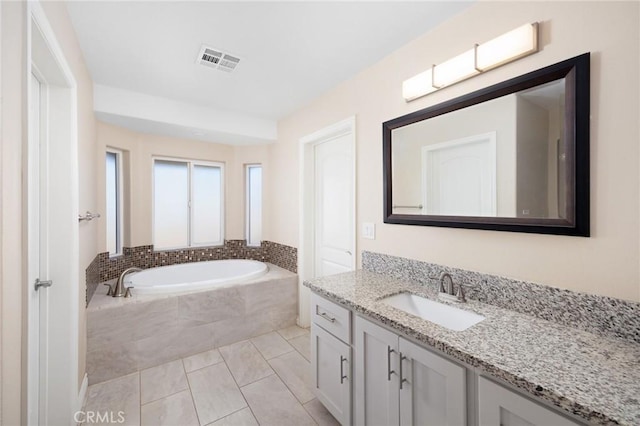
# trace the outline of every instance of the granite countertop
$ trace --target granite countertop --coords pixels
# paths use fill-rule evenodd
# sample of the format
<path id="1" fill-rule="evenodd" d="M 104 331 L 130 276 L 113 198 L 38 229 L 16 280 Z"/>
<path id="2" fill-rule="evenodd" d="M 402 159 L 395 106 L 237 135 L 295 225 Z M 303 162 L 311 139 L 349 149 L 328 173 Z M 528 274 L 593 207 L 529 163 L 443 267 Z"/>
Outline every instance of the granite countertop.
<path id="1" fill-rule="evenodd" d="M 426 345 L 437 349 L 467 364 L 513 385 L 593 424 L 611 424 L 640 425 L 640 345 L 627 340 L 601 336 L 483 303 L 472 301 L 457 307 L 484 315 L 486 319 L 464 331 L 452 331 L 379 302 L 381 298 L 405 291 L 437 300 L 437 292 L 435 288 L 396 279 L 391 276 L 360 270 L 307 281 L 303 284 L 320 295 L 346 306 L 358 313 L 378 321 Z"/>

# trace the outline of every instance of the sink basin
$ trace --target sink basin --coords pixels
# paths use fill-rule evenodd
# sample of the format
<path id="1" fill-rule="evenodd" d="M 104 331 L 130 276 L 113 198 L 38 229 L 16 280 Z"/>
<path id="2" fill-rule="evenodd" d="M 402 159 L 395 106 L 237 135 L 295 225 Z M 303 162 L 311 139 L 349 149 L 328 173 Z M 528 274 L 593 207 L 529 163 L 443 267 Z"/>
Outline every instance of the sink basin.
<path id="1" fill-rule="evenodd" d="M 462 331 L 484 320 L 484 316 L 480 315 L 445 304 L 434 301 L 423 297 L 408 293 L 401 293 L 381 299 L 381 302 L 413 315 L 417 316 L 423 319 L 437 324 L 454 331 Z"/>

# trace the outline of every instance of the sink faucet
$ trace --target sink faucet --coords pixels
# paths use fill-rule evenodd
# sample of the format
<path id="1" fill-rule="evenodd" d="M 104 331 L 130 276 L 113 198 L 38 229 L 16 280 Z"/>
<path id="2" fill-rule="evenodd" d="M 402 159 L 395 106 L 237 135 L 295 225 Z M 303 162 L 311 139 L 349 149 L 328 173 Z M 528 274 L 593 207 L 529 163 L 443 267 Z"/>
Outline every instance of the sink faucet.
<path id="1" fill-rule="evenodd" d="M 441 275 L 440 280 L 440 293 L 445 293 L 450 295 L 454 295 L 453 290 L 454 285 L 453 283 L 453 279 L 449 273 L 445 272 Z M 447 283 L 445 288 L 445 282 Z"/>
<path id="2" fill-rule="evenodd" d="M 447 301 L 458 302 L 466 302 L 462 284 L 458 283 L 457 286 L 457 292 L 454 293 L 454 289 L 455 285 L 452 277 L 449 273 L 445 272 L 441 275 L 440 279 L 439 298 Z"/>
<path id="3" fill-rule="evenodd" d="M 141 268 L 134 267 L 130 267 L 123 271 L 120 276 L 114 288 L 108 284 L 104 284 L 110 287 L 109 288 L 107 295 L 111 295 L 113 297 L 131 297 L 131 287 L 124 287 L 124 277 L 130 273 L 143 271 Z"/>

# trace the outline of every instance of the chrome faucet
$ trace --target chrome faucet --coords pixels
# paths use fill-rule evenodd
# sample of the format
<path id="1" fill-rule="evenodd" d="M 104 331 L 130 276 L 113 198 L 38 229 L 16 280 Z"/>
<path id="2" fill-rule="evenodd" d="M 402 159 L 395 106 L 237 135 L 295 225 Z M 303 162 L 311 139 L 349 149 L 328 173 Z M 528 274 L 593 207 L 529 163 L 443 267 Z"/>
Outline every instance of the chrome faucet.
<path id="1" fill-rule="evenodd" d="M 439 298 L 446 301 L 457 302 L 466 302 L 462 284 L 458 283 L 457 286 L 457 292 L 454 293 L 454 289 L 455 285 L 452 277 L 449 273 L 445 272 L 440 276 Z"/>
<path id="2" fill-rule="evenodd" d="M 106 284 L 109 288 L 107 295 L 114 297 L 131 297 L 131 287 L 124 287 L 124 277 L 130 273 L 143 271 L 141 268 L 134 267 L 130 267 L 123 271 L 120 276 L 114 288 L 111 284 Z"/>

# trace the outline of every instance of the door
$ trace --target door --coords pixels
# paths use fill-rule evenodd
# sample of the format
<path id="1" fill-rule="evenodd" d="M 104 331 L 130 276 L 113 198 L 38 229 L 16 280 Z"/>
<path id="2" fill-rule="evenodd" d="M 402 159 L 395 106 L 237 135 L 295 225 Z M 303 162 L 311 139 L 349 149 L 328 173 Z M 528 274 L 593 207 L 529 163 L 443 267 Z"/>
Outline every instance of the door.
<path id="1" fill-rule="evenodd" d="M 342 425 L 351 425 L 351 364 L 350 347 L 314 323 L 311 325 L 312 351 L 312 369 L 314 392 L 317 398 Z"/>
<path id="2" fill-rule="evenodd" d="M 314 276 L 319 277 L 353 270 L 354 220 L 354 178 L 352 145 L 350 141 L 351 135 L 342 135 L 314 145 L 314 233 L 315 251 Z"/>
<path id="3" fill-rule="evenodd" d="M 305 327 L 310 326 L 310 290 L 304 286 L 303 282 L 317 277 L 355 269 L 355 222 L 355 117 L 350 117 L 299 139 L 300 147 L 300 193 L 298 265 L 299 289 L 299 312 L 298 325 Z"/>
<path id="4" fill-rule="evenodd" d="M 399 387 L 398 372 L 395 367 L 398 363 L 398 336 L 387 330 L 360 317 L 356 317 L 355 325 L 356 343 L 355 349 L 356 355 L 355 367 L 356 393 L 356 403 L 355 424 L 363 426 L 372 426 L 381 425 L 390 426 L 399 424 L 399 400 L 398 391 Z"/>
<path id="5" fill-rule="evenodd" d="M 26 9 L 28 16 L 28 71 L 24 77 L 27 84 L 28 123 L 25 149 L 27 157 L 24 188 L 27 258 L 25 283 L 27 320 L 26 400 L 28 424 L 72 424 L 74 413 L 81 408 L 82 396 L 79 391 L 86 382 L 86 375 L 81 382 L 78 375 L 80 301 L 85 299 L 80 293 L 79 227 L 84 225 L 88 236 L 91 232 L 87 224 L 79 224 L 77 125 L 77 85 L 44 12 L 38 2 L 27 2 Z M 43 281 L 44 286 L 36 287 L 37 280 Z M 54 280 L 55 284 L 48 288 L 49 280 Z"/>
<path id="6" fill-rule="evenodd" d="M 35 75 L 31 74 L 31 84 L 29 108 L 30 113 L 28 151 L 29 149 L 28 207 L 28 284 L 29 305 L 28 336 L 29 341 L 28 366 L 28 376 L 29 386 L 37 391 L 30 394 L 28 405 L 29 424 L 46 424 L 47 396 L 45 382 L 47 376 L 48 330 L 47 316 L 48 298 L 47 283 L 48 272 L 47 233 L 47 221 L 46 214 L 48 201 L 47 186 L 47 140 L 43 117 L 46 113 L 46 88 Z M 40 280 L 45 280 L 42 284 L 36 287 L 35 283 Z"/>
<path id="7" fill-rule="evenodd" d="M 466 371 L 463 367 L 445 359 L 430 351 L 400 337 L 399 342 L 399 348 L 401 356 L 399 369 L 401 382 L 400 389 L 400 425 L 439 426 L 461 426 L 467 424 L 466 407 Z"/>
<path id="8" fill-rule="evenodd" d="M 521 395 L 495 383 L 483 377 L 478 377 L 478 384 L 479 426 L 575 426 L 579 424 L 568 419 L 543 406 L 536 403 Z"/>
<path id="9" fill-rule="evenodd" d="M 423 147 L 423 186 L 424 190 L 423 199 L 425 214 L 434 215 L 469 216 L 496 216 L 496 166 L 495 133 L 488 133 L 467 138 Z"/>

